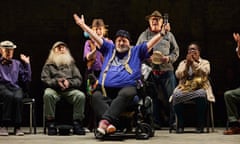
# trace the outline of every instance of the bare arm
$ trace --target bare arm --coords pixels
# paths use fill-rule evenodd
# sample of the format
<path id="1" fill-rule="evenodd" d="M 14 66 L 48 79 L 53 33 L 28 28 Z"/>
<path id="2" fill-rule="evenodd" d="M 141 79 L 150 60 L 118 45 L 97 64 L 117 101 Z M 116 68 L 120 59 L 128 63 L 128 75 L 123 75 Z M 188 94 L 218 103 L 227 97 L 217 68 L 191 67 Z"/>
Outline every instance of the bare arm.
<path id="1" fill-rule="evenodd" d="M 240 58 L 240 37 L 239 33 L 233 33 L 233 37 L 234 39 L 237 43 L 237 53 L 239 60 Z"/>
<path id="2" fill-rule="evenodd" d="M 86 56 L 85 56 L 87 60 L 91 60 L 95 58 L 96 51 L 96 47 L 95 42 L 92 41 L 94 40 L 87 40 L 85 43 L 84 49 L 84 53 L 86 53 Z"/>
<path id="3" fill-rule="evenodd" d="M 96 49 L 93 50 L 87 54 L 86 58 L 88 59 L 86 60 L 90 60 L 93 59 L 95 54 L 96 54 Z"/>
<path id="4" fill-rule="evenodd" d="M 103 39 L 96 34 L 90 27 L 85 24 L 84 20 L 84 16 L 82 15 L 81 14 L 81 18 L 76 14 L 73 15 L 73 16 L 76 23 L 76 24 L 80 26 L 83 30 L 84 31 L 88 33 L 92 39 L 94 39 L 95 42 L 100 46 L 102 46 L 103 42 Z"/>

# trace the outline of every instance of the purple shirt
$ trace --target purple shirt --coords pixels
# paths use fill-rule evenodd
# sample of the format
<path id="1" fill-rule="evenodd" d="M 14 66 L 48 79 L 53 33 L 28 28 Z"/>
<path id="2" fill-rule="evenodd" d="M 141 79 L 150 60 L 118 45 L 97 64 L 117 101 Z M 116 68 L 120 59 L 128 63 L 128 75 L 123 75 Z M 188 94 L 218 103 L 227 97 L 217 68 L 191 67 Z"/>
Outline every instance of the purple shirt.
<path id="1" fill-rule="evenodd" d="M 2 61 L 2 58 L 0 58 L 0 83 L 3 84 L 8 84 L 16 88 L 19 88 L 18 82 L 20 81 L 23 82 L 27 82 L 31 81 L 31 69 L 30 64 L 24 64 L 19 61 L 19 60 L 14 59 L 10 60 L 13 62 L 10 64 L 5 64 L 3 65 L 1 61 Z"/>
<path id="2" fill-rule="evenodd" d="M 103 64 L 102 60 L 101 59 L 101 55 L 102 55 L 100 51 L 97 50 L 96 53 L 96 59 L 91 69 L 92 70 L 96 71 L 100 71 Z M 84 49 L 84 53 L 83 57 L 85 61 L 86 59 L 86 58 L 89 52 L 90 54 L 91 50 L 91 47 L 89 41 L 91 40 L 87 40 L 85 43 Z M 109 41 L 112 43 L 113 43 L 111 40 Z"/>

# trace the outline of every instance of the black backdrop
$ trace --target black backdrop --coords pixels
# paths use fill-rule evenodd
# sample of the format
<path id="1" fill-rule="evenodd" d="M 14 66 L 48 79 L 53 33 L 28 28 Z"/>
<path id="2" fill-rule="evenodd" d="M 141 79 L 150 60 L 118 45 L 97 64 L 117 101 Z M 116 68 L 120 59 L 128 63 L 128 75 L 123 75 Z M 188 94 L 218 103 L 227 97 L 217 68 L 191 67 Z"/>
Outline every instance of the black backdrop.
<path id="1" fill-rule="evenodd" d="M 82 31 L 74 22 L 72 17 L 73 13 L 84 14 L 87 24 L 91 25 L 91 20 L 98 17 L 103 18 L 109 29 L 109 37 L 113 38 L 115 32 L 121 28 L 130 31 L 133 40 L 132 44 L 135 44 L 138 37 L 141 32 L 146 29 L 148 23 L 144 18 L 154 10 L 158 10 L 162 13 L 169 13 L 169 20 L 171 24 L 171 30 L 174 34 L 180 47 L 180 56 L 175 66 L 184 58 L 186 46 L 190 41 L 194 40 L 201 41 L 203 48 L 202 57 L 207 58 L 211 63 L 211 76 L 213 81 L 216 98 L 216 103 L 214 108 L 215 112 L 215 119 L 216 125 L 225 125 L 226 113 L 223 98 L 223 94 L 225 90 L 236 87 L 239 83 L 239 61 L 236 56 L 235 49 L 236 45 L 233 40 L 232 35 L 233 32 L 240 32 L 240 17 L 239 0 L 200 0 L 196 1 L 190 0 L 113 0 L 55 0 L 43 0 L 39 1 L 29 0 L 8 0 L 6 1 L 1 1 L 0 18 L 0 41 L 5 40 L 12 40 L 18 47 L 15 53 L 15 58 L 19 58 L 19 53 L 25 53 L 31 57 L 32 68 L 33 74 L 31 86 L 31 95 L 37 99 L 37 121 L 38 125 L 42 125 L 42 100 L 43 88 L 40 79 L 40 75 L 42 67 L 48 55 L 49 50 L 54 42 L 58 40 L 65 41 L 70 47 L 72 54 L 76 60 L 77 64 L 83 75 L 85 69 L 82 60 L 83 47 L 85 39 Z"/>

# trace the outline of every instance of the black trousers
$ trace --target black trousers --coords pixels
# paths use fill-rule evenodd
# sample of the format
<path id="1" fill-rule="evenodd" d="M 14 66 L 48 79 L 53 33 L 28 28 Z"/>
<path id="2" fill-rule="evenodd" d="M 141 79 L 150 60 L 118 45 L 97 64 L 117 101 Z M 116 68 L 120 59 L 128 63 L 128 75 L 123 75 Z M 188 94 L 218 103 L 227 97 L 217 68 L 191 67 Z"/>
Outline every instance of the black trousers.
<path id="1" fill-rule="evenodd" d="M 197 126 L 198 128 L 202 128 L 204 127 L 205 115 L 206 114 L 207 102 L 206 98 L 200 97 L 192 99 L 196 104 L 196 108 L 197 122 Z M 174 106 L 176 114 L 177 114 L 178 122 L 178 128 L 183 128 L 184 126 L 184 119 L 183 117 L 184 105 L 183 103 L 179 103 Z"/>
<path id="2" fill-rule="evenodd" d="M 11 123 L 13 123 L 15 127 L 20 127 L 22 120 L 22 111 L 23 105 L 22 101 L 23 97 L 23 92 L 21 88 L 14 88 L 10 86 L 2 84 L 0 84 L 0 101 L 3 102 L 2 111 L 2 119 L 1 117 L 2 126 L 6 127 Z"/>
<path id="3" fill-rule="evenodd" d="M 118 122 L 118 116 L 127 109 L 128 106 L 132 103 L 134 96 L 138 95 L 137 94 L 137 91 L 136 87 L 132 86 L 128 87 L 118 88 L 106 88 L 107 96 L 108 97 L 103 96 L 102 93 L 101 89 L 99 88 L 93 93 L 92 100 L 92 106 L 96 116 L 98 120 L 102 119 L 106 119 L 107 120 L 111 123 L 113 124 L 117 124 Z"/>

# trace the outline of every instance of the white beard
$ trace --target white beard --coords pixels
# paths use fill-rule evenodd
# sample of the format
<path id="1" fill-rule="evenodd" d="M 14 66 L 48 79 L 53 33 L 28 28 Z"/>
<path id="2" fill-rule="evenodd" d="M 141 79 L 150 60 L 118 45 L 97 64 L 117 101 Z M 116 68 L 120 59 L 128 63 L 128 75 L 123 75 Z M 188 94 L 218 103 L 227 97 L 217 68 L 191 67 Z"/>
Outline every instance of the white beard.
<path id="1" fill-rule="evenodd" d="M 73 62 L 73 58 L 71 56 L 71 54 L 70 56 L 67 52 L 66 54 L 62 54 L 56 55 L 53 57 L 53 62 L 58 66 L 65 65 L 69 65 Z"/>

